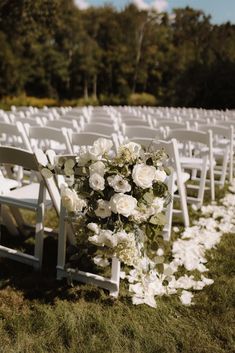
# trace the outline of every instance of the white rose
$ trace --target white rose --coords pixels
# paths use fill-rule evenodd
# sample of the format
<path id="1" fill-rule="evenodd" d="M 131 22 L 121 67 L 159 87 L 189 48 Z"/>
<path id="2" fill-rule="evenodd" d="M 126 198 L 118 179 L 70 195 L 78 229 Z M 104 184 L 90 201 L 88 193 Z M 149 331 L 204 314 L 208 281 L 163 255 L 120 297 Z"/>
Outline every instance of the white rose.
<path id="1" fill-rule="evenodd" d="M 85 206 L 86 208 L 86 201 L 83 199 L 79 198 L 75 191 L 70 189 L 66 187 L 63 187 L 61 193 L 61 198 L 63 206 L 67 209 L 68 212 L 71 212 L 82 211 Z"/>
<path id="2" fill-rule="evenodd" d="M 132 173 L 132 177 L 135 184 L 140 187 L 144 189 L 153 187 L 152 186 L 152 184 L 155 179 L 156 174 L 156 170 L 154 166 L 149 166 L 143 163 L 142 164 L 138 164 L 134 166 Z"/>
<path id="3" fill-rule="evenodd" d="M 110 201 L 111 209 L 114 213 L 117 213 L 122 215 L 126 217 L 132 215 L 137 205 L 137 200 L 133 197 L 132 196 L 121 193 L 117 194 L 115 194 L 111 199 Z"/>
<path id="4" fill-rule="evenodd" d="M 94 142 L 93 146 L 99 150 L 101 155 L 102 155 L 109 152 L 113 145 L 113 142 L 110 140 L 104 138 L 100 138 L 98 139 Z"/>
<path id="5" fill-rule="evenodd" d="M 155 176 L 154 180 L 157 181 L 164 182 L 167 176 L 164 170 L 156 170 L 155 175 Z"/>
<path id="6" fill-rule="evenodd" d="M 133 158 L 137 158 L 140 157 L 141 145 L 134 142 L 130 142 L 122 146 L 128 149 L 130 151 Z"/>
<path id="7" fill-rule="evenodd" d="M 87 146 L 81 146 L 79 150 L 78 157 L 77 155 L 76 160 L 79 166 L 83 166 L 90 160 L 90 156 L 89 155 Z"/>
<path id="8" fill-rule="evenodd" d="M 128 192 L 131 190 L 131 186 L 128 182 L 127 180 L 126 180 L 122 177 L 118 175 L 114 175 L 116 176 L 111 176 L 107 178 L 109 185 L 116 191 L 114 192 L 119 192 L 123 193 Z"/>
<path id="9" fill-rule="evenodd" d="M 87 224 L 87 228 L 92 231 L 96 234 L 99 234 L 100 230 L 99 226 L 95 223 L 91 222 L 92 223 Z"/>
<path id="10" fill-rule="evenodd" d="M 89 179 L 89 185 L 92 189 L 97 191 L 102 190 L 104 190 L 105 186 L 105 180 L 100 174 L 96 173 L 95 173 L 91 175 Z"/>
<path id="11" fill-rule="evenodd" d="M 102 161 L 98 161 L 94 163 L 89 166 L 90 175 L 97 173 L 103 177 L 105 173 L 105 165 Z"/>
<path id="12" fill-rule="evenodd" d="M 89 160 L 95 161 L 99 160 L 102 156 L 101 150 L 100 150 L 98 146 L 88 146 L 87 148 L 88 152 Z"/>
<path id="13" fill-rule="evenodd" d="M 109 202 L 101 199 L 96 203 L 98 203 L 98 207 L 97 208 L 95 211 L 96 216 L 102 218 L 106 218 L 111 216 L 111 208 Z"/>
<path id="14" fill-rule="evenodd" d="M 159 197 L 155 197 L 153 200 L 153 201 L 151 206 L 155 209 L 155 213 L 159 213 L 162 212 L 164 205 L 164 199 Z"/>

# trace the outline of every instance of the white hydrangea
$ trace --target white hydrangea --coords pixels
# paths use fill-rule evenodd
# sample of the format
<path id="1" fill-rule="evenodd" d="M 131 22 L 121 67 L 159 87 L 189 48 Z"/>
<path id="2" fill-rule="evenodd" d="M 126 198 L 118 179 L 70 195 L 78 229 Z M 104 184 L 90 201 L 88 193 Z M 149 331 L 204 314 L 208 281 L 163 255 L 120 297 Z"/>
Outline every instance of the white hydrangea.
<path id="1" fill-rule="evenodd" d="M 89 169 L 90 175 L 97 174 L 98 174 L 103 177 L 105 173 L 105 165 L 102 161 L 98 161 L 94 163 L 89 166 Z"/>

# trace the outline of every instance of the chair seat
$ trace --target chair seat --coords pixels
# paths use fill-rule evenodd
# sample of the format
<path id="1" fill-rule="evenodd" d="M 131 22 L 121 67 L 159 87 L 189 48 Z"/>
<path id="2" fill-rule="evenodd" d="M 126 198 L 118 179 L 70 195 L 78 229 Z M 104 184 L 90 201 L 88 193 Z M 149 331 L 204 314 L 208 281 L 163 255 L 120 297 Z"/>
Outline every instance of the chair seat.
<path id="1" fill-rule="evenodd" d="M 202 158 L 186 157 L 180 157 L 180 162 L 183 168 L 187 168 L 191 169 L 194 168 L 199 169 L 201 168 L 203 164 L 203 160 Z"/>
<path id="2" fill-rule="evenodd" d="M 15 188 L 19 186 L 18 180 L 17 182 L 16 180 L 3 177 L 0 176 L 0 195 L 4 195 L 5 194 L 10 190 Z"/>
<path id="3" fill-rule="evenodd" d="M 202 158 L 188 157 L 180 157 L 180 162 L 183 168 L 194 169 L 201 169 L 203 165 L 203 160 Z M 209 167 L 209 160 L 207 160 L 207 167 Z M 213 163 L 214 167 L 216 164 L 215 160 Z"/>
<path id="4" fill-rule="evenodd" d="M 213 149 L 213 153 L 215 157 L 215 155 L 218 156 L 223 156 L 225 152 L 225 148 L 215 147 Z M 209 150 L 209 148 L 207 147 L 205 147 L 200 151 L 204 152 L 208 152 Z"/>
<path id="5" fill-rule="evenodd" d="M 9 191 L 4 195 L 0 195 L 0 203 L 5 204 L 9 204 L 13 205 L 17 207 L 29 209 L 36 210 L 38 205 L 39 183 L 31 183 L 31 184 L 21 187 L 21 188 Z M 53 204 L 48 193 L 46 191 L 46 196 L 45 207 L 49 207 Z"/>

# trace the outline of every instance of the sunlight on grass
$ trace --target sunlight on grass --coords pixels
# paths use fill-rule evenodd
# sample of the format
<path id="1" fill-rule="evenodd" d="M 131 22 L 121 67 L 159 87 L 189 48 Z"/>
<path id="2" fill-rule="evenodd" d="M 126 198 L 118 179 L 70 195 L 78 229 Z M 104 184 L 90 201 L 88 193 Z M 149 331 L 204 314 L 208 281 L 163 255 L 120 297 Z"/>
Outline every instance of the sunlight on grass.
<path id="1" fill-rule="evenodd" d="M 157 298 L 158 307 L 154 309 L 145 305 L 133 306 L 122 281 L 119 299 L 115 300 L 109 297 L 107 292 L 92 286 L 79 284 L 72 287 L 65 282 L 56 282 L 55 277 L 56 249 L 56 239 L 51 237 L 45 240 L 45 256 L 42 274 L 36 274 L 28 267 L 1 259 L 0 294 L 0 352 L 15 353 L 45 353 L 49 352 L 62 353 L 89 353 L 127 353 L 131 352 L 136 353 L 230 353 L 234 352 L 234 333 L 233 329 L 234 311 L 233 303 L 235 282 L 234 277 L 235 261 L 234 257 L 235 245 L 234 237 L 230 235 L 225 235 L 216 250 L 212 250 L 208 254 L 209 277 L 215 280 L 214 284 L 195 294 L 193 307 L 184 307 L 176 296 Z M 56 226 L 57 220 L 54 213 L 49 213 L 48 218 L 48 225 Z M 191 210 L 191 216 L 195 219 L 199 215 Z M 225 191 L 220 191 L 220 198 Z M 174 232 L 173 239 L 178 236 Z"/>

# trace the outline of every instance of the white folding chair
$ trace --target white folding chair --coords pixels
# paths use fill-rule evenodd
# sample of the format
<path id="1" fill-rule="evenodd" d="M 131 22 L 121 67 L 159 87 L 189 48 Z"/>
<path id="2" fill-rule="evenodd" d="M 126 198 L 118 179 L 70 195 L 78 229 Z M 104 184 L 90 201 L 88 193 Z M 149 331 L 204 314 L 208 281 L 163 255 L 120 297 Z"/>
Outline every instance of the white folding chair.
<path id="1" fill-rule="evenodd" d="M 40 269 L 42 264 L 44 233 L 44 219 L 45 209 L 52 206 L 52 203 L 46 190 L 44 182 L 40 177 L 40 170 L 38 162 L 35 155 L 33 153 L 23 150 L 11 147 L 0 147 L 0 164 L 6 165 L 17 165 L 37 173 L 39 181 L 38 183 L 32 183 L 13 190 L 9 190 L 6 194 L 0 195 L 0 212 L 3 205 L 5 205 L 11 208 L 21 208 L 31 210 L 36 212 L 35 244 L 34 251 L 34 255 L 30 255 L 8 247 L 0 245 L 0 257 L 6 257 L 32 266 L 36 269 Z"/>
<path id="2" fill-rule="evenodd" d="M 0 143 L 1 145 L 5 145 L 19 147 L 27 150 L 32 151 L 30 143 L 24 128 L 22 124 L 19 122 L 9 124 L 11 123 L 0 122 L 0 139 L 1 137 Z"/>
<path id="3" fill-rule="evenodd" d="M 73 153 L 69 138 L 66 130 L 62 128 L 63 129 L 58 129 L 50 127 L 43 127 L 33 126 L 29 128 L 28 133 L 32 148 L 34 149 L 36 148 L 45 150 L 49 149 L 53 149 L 58 152 L 61 153 Z"/>
<path id="4" fill-rule="evenodd" d="M 219 176 L 219 180 L 215 180 L 215 184 L 217 184 L 223 187 L 225 183 L 226 175 L 228 168 L 228 180 L 232 183 L 233 175 L 233 131 L 234 129 L 232 125 L 227 127 L 222 126 L 218 125 L 206 124 L 197 124 L 197 129 L 201 131 L 207 131 L 211 130 L 213 135 L 213 153 L 215 160 L 222 165 L 216 165 L 214 172 L 215 175 Z"/>
<path id="5" fill-rule="evenodd" d="M 78 124 L 76 120 L 72 119 L 70 122 L 70 120 L 62 119 L 59 119 L 55 120 L 49 120 L 46 122 L 46 126 L 54 128 L 60 129 L 64 128 L 70 131 L 70 130 L 72 131 L 79 132 L 81 129 Z"/>
<path id="6" fill-rule="evenodd" d="M 123 127 L 123 136 L 124 136 L 129 139 L 136 139 L 140 138 L 149 139 L 155 140 L 153 139 L 159 139 L 163 138 L 163 134 L 162 130 L 158 129 L 156 129 L 146 126 L 128 126 L 124 124 Z"/>
<path id="7" fill-rule="evenodd" d="M 102 138 L 108 139 L 112 139 L 114 146 L 117 151 L 119 144 L 118 134 L 113 133 L 110 135 L 103 134 L 94 132 L 80 132 L 78 133 L 72 133 L 70 136 L 71 145 L 73 149 L 73 152 L 71 153 L 77 153 L 80 147 L 86 145 L 93 145 L 93 144 L 97 139 Z"/>
<path id="8" fill-rule="evenodd" d="M 113 123 L 109 124 L 101 123 L 95 123 L 91 122 L 89 123 L 84 125 L 84 127 L 83 132 L 87 132 L 90 133 L 90 132 L 94 133 L 98 133 L 109 136 L 110 135 L 118 130 L 118 128 L 117 124 Z"/>
<path id="9" fill-rule="evenodd" d="M 215 199 L 214 172 L 214 165 L 212 137 L 212 133 L 210 130 L 207 132 L 201 132 L 189 130 L 181 129 L 177 129 L 175 130 L 171 130 L 168 138 L 170 139 L 175 138 L 178 142 L 184 145 L 184 150 L 181 149 L 181 153 L 180 158 L 181 168 L 192 172 L 191 179 L 196 179 L 196 172 L 200 173 L 199 185 L 187 184 L 187 188 L 198 190 L 197 197 L 187 196 L 187 201 L 191 203 L 196 203 L 202 205 L 204 198 L 204 194 L 206 187 L 206 175 L 209 170 L 210 184 L 211 200 Z M 204 146 L 208 148 L 207 152 L 201 153 Z"/>

